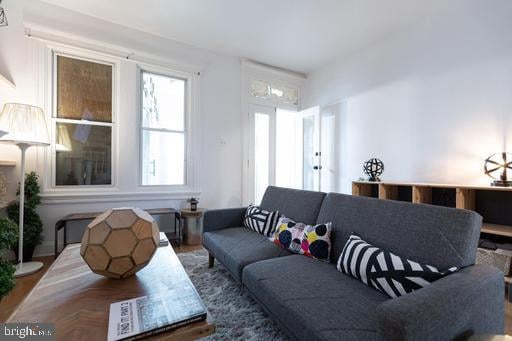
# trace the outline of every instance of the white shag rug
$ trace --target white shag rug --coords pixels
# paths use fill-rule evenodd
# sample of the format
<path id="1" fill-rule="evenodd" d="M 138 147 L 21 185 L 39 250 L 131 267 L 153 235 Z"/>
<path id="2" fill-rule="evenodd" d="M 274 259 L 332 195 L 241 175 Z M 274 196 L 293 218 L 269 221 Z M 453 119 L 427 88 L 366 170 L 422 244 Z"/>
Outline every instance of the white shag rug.
<path id="1" fill-rule="evenodd" d="M 216 260 L 214 268 L 208 268 L 208 254 L 205 248 L 191 252 L 179 253 L 178 257 L 203 300 L 216 324 L 216 333 L 202 340 L 208 341 L 227 340 L 236 340 L 267 341 L 272 340 L 279 341 L 288 339 L 255 301 L 250 297 L 246 291 L 242 292 L 239 284 L 233 279 L 225 268 Z"/>

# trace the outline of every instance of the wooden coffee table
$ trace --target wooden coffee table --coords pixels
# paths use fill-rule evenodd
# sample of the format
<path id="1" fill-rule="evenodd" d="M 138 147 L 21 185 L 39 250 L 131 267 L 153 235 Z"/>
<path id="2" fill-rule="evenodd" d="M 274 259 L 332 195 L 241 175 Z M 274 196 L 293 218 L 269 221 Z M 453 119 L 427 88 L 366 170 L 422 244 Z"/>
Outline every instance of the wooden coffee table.
<path id="1" fill-rule="evenodd" d="M 9 318 L 7 322 L 46 322 L 55 324 L 57 340 L 107 340 L 109 309 L 111 303 L 137 297 L 158 295 L 167 292 L 169 287 L 188 283 L 192 284 L 171 246 L 159 247 L 150 264 L 135 275 L 123 280 L 111 279 L 92 273 L 80 255 L 80 244 L 73 244 L 66 247 L 46 273 L 13 314 Z M 215 325 L 208 313 L 207 320 L 187 325 L 172 331 L 157 335 L 152 339 L 177 340 L 193 340 L 213 334 L 215 330 Z"/>

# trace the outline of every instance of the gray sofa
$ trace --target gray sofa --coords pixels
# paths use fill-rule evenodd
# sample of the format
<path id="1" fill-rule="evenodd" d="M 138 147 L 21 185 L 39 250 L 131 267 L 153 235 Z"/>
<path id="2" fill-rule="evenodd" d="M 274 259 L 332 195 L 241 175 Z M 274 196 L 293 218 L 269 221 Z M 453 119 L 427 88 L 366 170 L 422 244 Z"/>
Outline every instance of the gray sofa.
<path id="1" fill-rule="evenodd" d="M 204 218 L 203 246 L 210 252 L 210 265 L 215 258 L 226 267 L 268 314 L 292 339 L 305 340 L 436 340 L 464 339 L 474 334 L 502 334 L 504 330 L 504 288 L 503 273 L 496 268 L 474 264 L 482 217 L 473 212 L 429 205 L 422 205 L 337 194 L 268 187 L 259 207 L 268 210 L 278 210 L 287 217 L 309 224 L 333 222 L 331 264 L 291 253 L 270 242 L 266 237 L 243 227 L 242 220 L 246 208 L 224 209 L 207 211 Z M 401 256 L 443 269 L 453 266 L 462 267 L 460 271 L 445 277 L 418 291 L 393 299 L 338 271 L 335 264 L 347 239 L 353 231 L 371 243 Z"/>

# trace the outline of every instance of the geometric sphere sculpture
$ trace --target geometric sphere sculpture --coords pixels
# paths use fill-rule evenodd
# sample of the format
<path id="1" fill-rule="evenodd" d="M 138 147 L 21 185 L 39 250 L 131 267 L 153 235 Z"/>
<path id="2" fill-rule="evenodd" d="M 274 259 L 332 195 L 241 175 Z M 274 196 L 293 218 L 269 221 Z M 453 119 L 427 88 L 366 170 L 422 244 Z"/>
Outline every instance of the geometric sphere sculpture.
<path id="1" fill-rule="evenodd" d="M 87 227 L 82 238 L 80 254 L 93 272 L 105 276 L 118 279 L 125 278 L 134 274 L 148 264 L 159 246 L 159 229 L 157 224 L 150 214 L 138 208 L 115 208 L 106 211 L 95 218 Z"/>
<path id="2" fill-rule="evenodd" d="M 379 176 L 383 173 L 384 169 L 384 165 L 382 161 L 376 158 L 372 158 L 364 163 L 363 166 L 364 173 L 369 176 L 369 177 L 368 181 L 380 181 Z"/>

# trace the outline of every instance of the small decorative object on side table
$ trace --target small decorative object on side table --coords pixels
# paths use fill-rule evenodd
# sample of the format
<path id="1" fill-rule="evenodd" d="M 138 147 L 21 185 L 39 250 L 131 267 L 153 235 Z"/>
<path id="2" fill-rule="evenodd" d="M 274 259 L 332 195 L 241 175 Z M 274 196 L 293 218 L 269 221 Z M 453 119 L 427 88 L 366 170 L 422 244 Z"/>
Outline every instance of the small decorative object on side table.
<path id="1" fill-rule="evenodd" d="M 160 232 L 157 224 L 150 214 L 138 208 L 119 208 L 108 210 L 94 219 L 85 230 L 82 240 L 80 254 L 93 272 L 105 276 L 118 279 L 129 277 L 146 266 L 150 262 L 160 243 Z"/>
<path id="2" fill-rule="evenodd" d="M 363 166 L 363 170 L 366 175 L 368 175 L 368 181 L 380 181 L 380 180 L 379 176 L 383 174 L 384 168 L 384 164 L 380 159 L 376 158 L 372 158 L 364 163 Z"/>
<path id="3" fill-rule="evenodd" d="M 184 244 L 189 245 L 202 245 L 203 221 L 203 214 L 204 210 L 200 208 L 196 208 L 196 210 L 188 209 L 182 209 L 181 214 L 183 225 L 183 238 Z"/>
<path id="4" fill-rule="evenodd" d="M 188 198 L 187 202 L 190 203 L 190 210 L 193 211 L 197 211 L 197 205 L 199 201 L 195 198 L 193 197 L 189 199 Z"/>
<path id="5" fill-rule="evenodd" d="M 512 186 L 512 181 L 508 177 L 508 170 L 512 170 L 512 154 L 510 153 L 503 152 L 501 153 L 493 154 L 486 159 L 484 166 L 485 174 L 495 180 L 490 185 L 495 186 L 507 187 Z"/>

